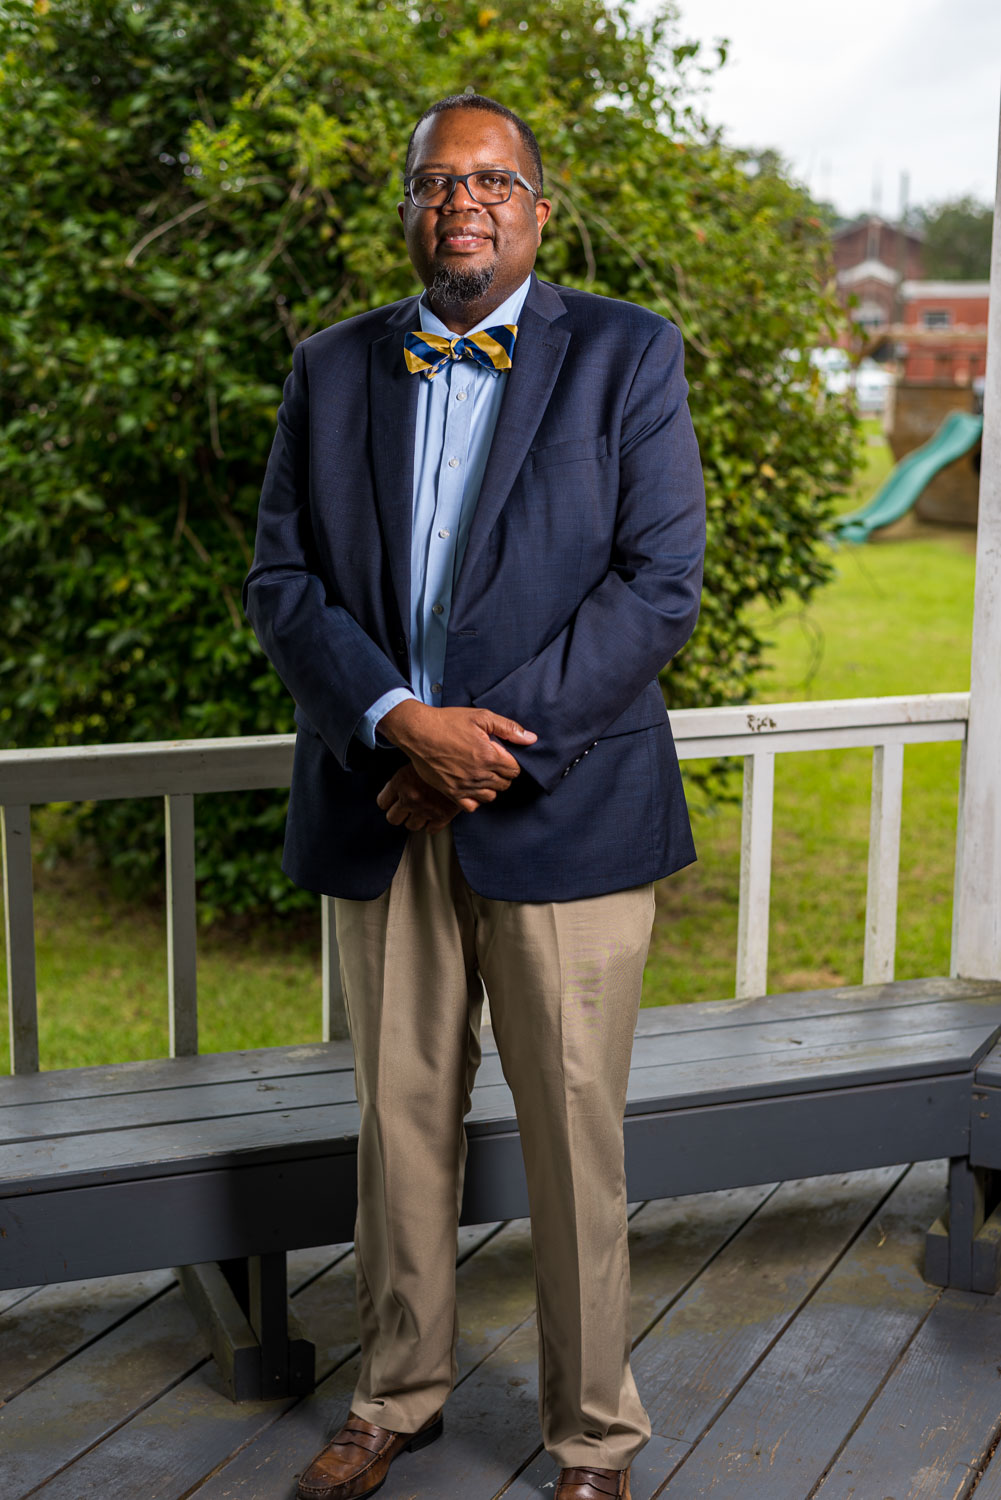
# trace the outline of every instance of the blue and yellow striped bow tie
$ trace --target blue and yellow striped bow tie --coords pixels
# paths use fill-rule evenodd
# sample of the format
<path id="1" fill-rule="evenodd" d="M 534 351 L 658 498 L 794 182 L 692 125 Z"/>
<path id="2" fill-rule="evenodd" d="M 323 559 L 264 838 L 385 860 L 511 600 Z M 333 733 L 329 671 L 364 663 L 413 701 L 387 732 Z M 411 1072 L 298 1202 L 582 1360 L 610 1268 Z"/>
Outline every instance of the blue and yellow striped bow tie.
<path id="1" fill-rule="evenodd" d="M 451 361 L 469 357 L 488 369 L 499 371 L 511 368 L 512 354 L 517 333 L 517 325 L 498 325 L 474 334 L 450 338 L 423 331 L 406 332 L 404 340 L 406 365 L 410 373 L 423 373 L 430 380 Z"/>

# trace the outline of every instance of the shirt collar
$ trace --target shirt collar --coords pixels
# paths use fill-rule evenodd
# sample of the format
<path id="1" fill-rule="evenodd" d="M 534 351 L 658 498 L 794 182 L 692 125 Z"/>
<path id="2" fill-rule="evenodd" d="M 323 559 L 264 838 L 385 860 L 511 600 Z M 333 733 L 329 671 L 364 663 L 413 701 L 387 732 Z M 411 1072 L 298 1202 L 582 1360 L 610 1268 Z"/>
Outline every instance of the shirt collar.
<path id="1" fill-rule="evenodd" d="M 510 296 L 468 332 L 473 333 L 482 331 L 488 327 L 504 324 L 516 325 L 528 293 L 531 282 L 531 274 Z M 420 325 L 422 331 L 434 333 L 447 338 L 457 337 L 453 331 L 448 329 L 436 316 L 425 301 L 426 293 L 421 296 L 419 304 Z"/>

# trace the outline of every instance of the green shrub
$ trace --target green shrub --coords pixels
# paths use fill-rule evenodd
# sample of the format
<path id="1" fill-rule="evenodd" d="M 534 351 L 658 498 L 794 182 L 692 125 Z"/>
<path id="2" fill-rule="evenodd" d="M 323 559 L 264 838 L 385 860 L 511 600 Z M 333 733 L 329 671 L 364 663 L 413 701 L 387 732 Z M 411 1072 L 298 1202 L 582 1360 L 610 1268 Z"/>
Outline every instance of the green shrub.
<path id="1" fill-rule="evenodd" d="M 695 638 L 665 675 L 671 705 L 735 702 L 747 696 L 761 652 L 748 604 L 809 594 L 828 574 L 818 538 L 853 465 L 853 421 L 845 405 L 822 400 L 803 351 L 830 340 L 837 321 L 827 240 L 807 195 L 777 171 L 723 146 L 691 104 L 704 66 L 695 47 L 678 42 L 670 9 L 641 26 L 601 0 L 514 1 L 497 9 L 457 0 L 415 5 L 396 0 L 234 0 L 219 8 L 169 0 L 0 0 L 2 140 L 0 446 L 0 740 L 8 746 L 133 741 L 290 730 L 292 706 L 242 618 L 238 594 L 251 553 L 256 501 L 291 347 L 310 331 L 415 289 L 395 210 L 411 122 L 432 98 L 471 87 L 500 98 L 535 125 L 556 210 L 538 262 L 541 276 L 647 304 L 681 324 L 709 498 L 709 547 L 703 615 Z M 199 802 L 199 870 L 204 911 L 287 908 L 299 901 L 276 867 L 284 799 L 273 793 Z M 159 862 L 158 812 L 147 804 L 105 804 L 79 813 L 131 882 L 151 876 Z"/>

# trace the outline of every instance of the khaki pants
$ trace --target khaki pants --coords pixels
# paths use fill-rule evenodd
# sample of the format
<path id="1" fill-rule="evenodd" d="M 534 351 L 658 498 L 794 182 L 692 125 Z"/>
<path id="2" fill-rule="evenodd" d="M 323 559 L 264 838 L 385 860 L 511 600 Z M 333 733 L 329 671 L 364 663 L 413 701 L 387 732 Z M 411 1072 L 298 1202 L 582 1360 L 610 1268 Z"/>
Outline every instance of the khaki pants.
<path id="1" fill-rule="evenodd" d="M 358 1155 L 359 1201 L 356 1235 L 362 1362 L 352 1407 L 360 1416 L 398 1432 L 414 1431 L 442 1406 L 456 1379 L 455 1254 L 466 1147 L 463 1121 L 480 1058 L 479 1025 L 484 981 L 504 1074 L 514 1096 L 529 1188 L 540 1344 L 540 1414 L 544 1445 L 559 1465 L 626 1468 L 651 1432 L 630 1371 L 629 1272 L 622 1125 L 632 1044 L 654 908 L 653 886 L 563 903 L 518 903 L 481 898 L 465 884 L 447 829 L 437 835 L 411 834 L 392 886 L 374 902 L 336 900 L 336 926 L 361 1115 Z"/>

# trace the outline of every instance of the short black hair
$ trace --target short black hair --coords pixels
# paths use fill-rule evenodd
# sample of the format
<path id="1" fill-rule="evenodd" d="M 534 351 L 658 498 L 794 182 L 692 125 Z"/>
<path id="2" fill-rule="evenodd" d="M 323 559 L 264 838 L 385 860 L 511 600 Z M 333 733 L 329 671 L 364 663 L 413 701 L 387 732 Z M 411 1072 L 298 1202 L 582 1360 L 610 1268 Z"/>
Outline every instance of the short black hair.
<path id="1" fill-rule="evenodd" d="M 544 190 L 543 168 L 540 150 L 535 134 L 527 123 L 504 105 L 486 96 L 471 93 L 447 96 L 428 107 L 417 121 L 409 138 L 405 161 L 404 176 L 409 175 L 413 153 L 414 139 L 421 124 L 432 116 L 452 110 L 469 109 L 481 110 L 501 116 L 515 125 L 531 163 L 530 178 L 534 178 L 532 185 L 541 195 Z"/>

